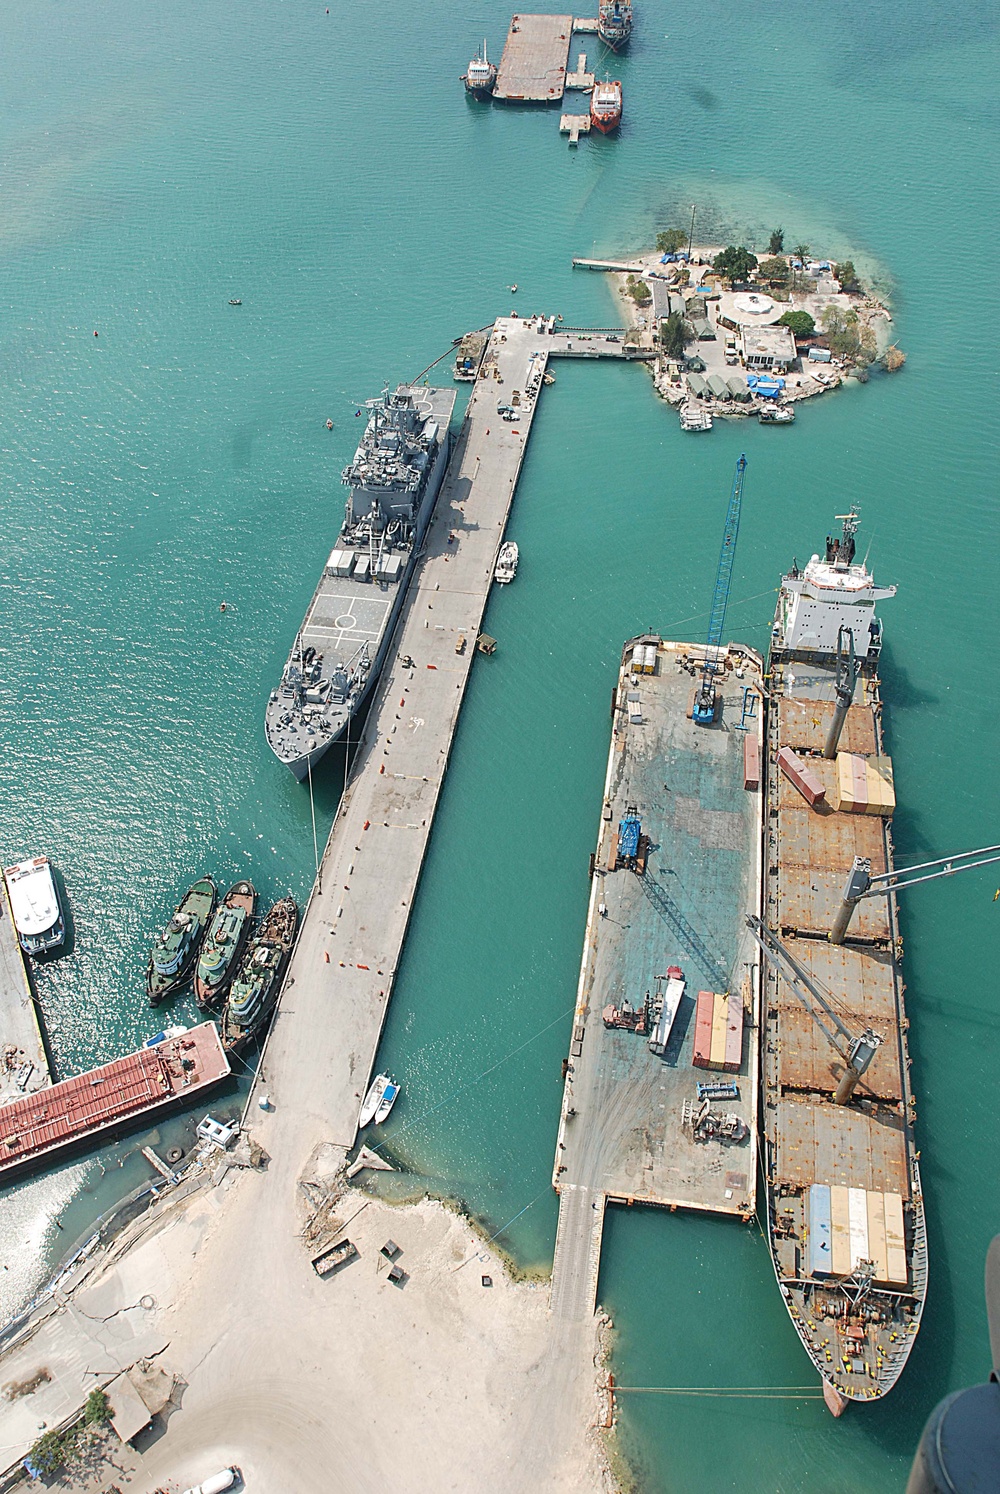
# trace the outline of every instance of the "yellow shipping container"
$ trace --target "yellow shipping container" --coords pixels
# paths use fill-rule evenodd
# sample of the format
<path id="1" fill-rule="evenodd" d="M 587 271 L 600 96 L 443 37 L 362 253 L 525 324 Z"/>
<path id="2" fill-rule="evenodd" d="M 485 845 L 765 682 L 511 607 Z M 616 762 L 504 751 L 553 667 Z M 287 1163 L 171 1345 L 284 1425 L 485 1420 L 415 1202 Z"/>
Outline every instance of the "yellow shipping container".
<path id="1" fill-rule="evenodd" d="M 906 1258 L 903 1213 L 901 1196 L 894 1193 L 885 1193 L 884 1198 L 888 1280 L 892 1285 L 908 1286 L 908 1274 Z"/>
<path id="2" fill-rule="evenodd" d="M 728 993 L 715 993 L 714 998 L 711 1053 L 709 1066 L 713 1068 L 721 1068 L 725 1065 L 728 1010 Z"/>
<path id="3" fill-rule="evenodd" d="M 849 1192 L 848 1188 L 841 1186 L 831 1186 L 832 1266 L 832 1274 L 837 1275 L 847 1275 L 851 1269 L 851 1249 Z"/>
<path id="4" fill-rule="evenodd" d="M 868 802 L 867 813 L 891 815 L 895 808 L 895 800 L 892 765 L 891 760 L 884 755 L 866 759 L 866 771 Z"/>
<path id="5" fill-rule="evenodd" d="M 888 1271 L 886 1242 L 884 1196 L 881 1192 L 868 1191 L 867 1195 L 868 1225 L 868 1233 L 870 1257 L 875 1262 L 875 1281 L 882 1283 L 888 1283 Z"/>

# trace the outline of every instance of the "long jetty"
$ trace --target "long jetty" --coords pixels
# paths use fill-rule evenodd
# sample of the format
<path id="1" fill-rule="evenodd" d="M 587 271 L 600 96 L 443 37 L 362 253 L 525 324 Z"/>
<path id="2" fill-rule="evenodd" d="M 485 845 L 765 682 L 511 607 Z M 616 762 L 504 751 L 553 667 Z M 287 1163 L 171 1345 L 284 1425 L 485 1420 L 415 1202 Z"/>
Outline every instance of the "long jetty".
<path id="1" fill-rule="evenodd" d="M 0 876 L 0 1060 L 0 1105 L 7 1104 L 50 1084 L 52 1079 L 38 1014 L 12 916 L 6 885 Z"/>
<path id="2" fill-rule="evenodd" d="M 314 1147 L 326 1143 L 346 1153 L 355 1143 L 360 1100 L 371 1076 L 492 580 L 549 357 L 632 358 L 652 355 L 623 345 L 620 332 L 561 327 L 553 318 L 498 318 L 457 439 L 413 580 L 326 847 L 260 1069 L 254 1096 L 272 1101 L 275 1114 L 263 1124 L 269 1151 L 282 1133 L 299 1150 L 304 1124 Z M 285 1103 L 296 1115 L 295 1134 L 281 1132 Z M 516 418 L 504 420 L 497 406 L 513 407 Z"/>

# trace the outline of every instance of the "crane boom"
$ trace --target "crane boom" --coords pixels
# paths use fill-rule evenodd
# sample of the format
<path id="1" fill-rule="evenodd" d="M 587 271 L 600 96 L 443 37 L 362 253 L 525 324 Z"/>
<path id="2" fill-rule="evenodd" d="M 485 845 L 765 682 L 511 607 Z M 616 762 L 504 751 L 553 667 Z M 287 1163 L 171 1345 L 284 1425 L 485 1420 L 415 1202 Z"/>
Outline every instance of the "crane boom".
<path id="1" fill-rule="evenodd" d="M 745 454 L 741 454 L 736 465 L 720 554 L 709 624 L 704 665 L 694 704 L 693 719 L 696 724 L 709 725 L 715 720 L 716 694 L 714 678 L 717 671 L 730 590 L 732 573 L 739 530 L 743 484 L 747 461 Z"/>

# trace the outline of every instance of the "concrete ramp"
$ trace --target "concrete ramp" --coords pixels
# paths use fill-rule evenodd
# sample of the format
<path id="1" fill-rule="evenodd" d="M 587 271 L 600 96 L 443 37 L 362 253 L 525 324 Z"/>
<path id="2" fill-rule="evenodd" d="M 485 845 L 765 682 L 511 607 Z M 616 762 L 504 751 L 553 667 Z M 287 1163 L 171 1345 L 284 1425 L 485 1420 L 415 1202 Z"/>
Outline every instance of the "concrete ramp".
<path id="1" fill-rule="evenodd" d="M 560 1193 L 560 1205 L 550 1295 L 550 1306 L 554 1317 L 564 1320 L 579 1321 L 590 1317 L 595 1313 L 606 1200 L 604 1192 L 579 1185 L 566 1184 Z"/>

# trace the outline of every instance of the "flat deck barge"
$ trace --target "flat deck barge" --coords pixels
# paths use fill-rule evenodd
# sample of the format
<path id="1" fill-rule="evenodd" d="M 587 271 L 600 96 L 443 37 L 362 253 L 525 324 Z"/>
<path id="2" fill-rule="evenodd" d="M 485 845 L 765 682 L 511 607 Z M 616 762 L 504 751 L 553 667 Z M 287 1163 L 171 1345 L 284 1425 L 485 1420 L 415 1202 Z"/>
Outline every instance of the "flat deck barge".
<path id="1" fill-rule="evenodd" d="M 51 1073 L 42 1035 L 37 1009 L 12 915 L 5 880 L 0 876 L 0 1105 L 5 1105 L 51 1084 Z"/>
<path id="2" fill-rule="evenodd" d="M 148 1118 L 175 1104 L 190 1103 L 193 1097 L 215 1085 L 231 1072 L 215 1023 L 207 1022 L 190 1030 L 19 1099 L 0 1108 L 0 1185 L 34 1167 L 45 1165 L 67 1151 L 106 1140 L 134 1122 Z"/>
<path id="3" fill-rule="evenodd" d="M 891 1390 L 902 1370 L 918 1329 L 927 1287 L 927 1241 L 917 1157 L 895 899 L 890 894 L 858 903 L 843 943 L 829 941 L 855 858 L 865 858 L 873 876 L 893 869 L 891 765 L 885 752 L 878 664 L 882 629 L 873 607 L 896 588 L 877 588 L 866 566 L 855 563 L 856 513 L 844 520 L 844 536 L 827 538 L 826 554 L 783 577 L 769 661 L 765 923 L 804 977 L 795 988 L 769 958 L 764 989 L 763 1137 L 769 1240 L 782 1297 L 807 1352 L 820 1374 L 829 1408 L 838 1415 L 849 1400 L 871 1401 Z M 810 982 L 850 1035 L 873 1032 L 879 1045 L 851 1095 L 838 1098 L 851 1046 L 809 991 Z M 792 752 L 792 775 L 811 777 L 805 795 L 778 762 Z M 838 742 L 828 740 L 837 712 L 838 673 L 844 705 Z M 867 790 L 871 770 L 891 791 Z M 848 637 L 855 678 L 846 679 Z"/>
<path id="4" fill-rule="evenodd" d="M 759 997 L 760 959 L 744 923 L 761 905 L 762 796 L 759 781 L 747 788 L 747 761 L 760 761 L 763 723 L 761 659 L 731 645 L 720 678 L 721 714 L 712 727 L 695 726 L 689 713 L 705 647 L 648 637 L 627 643 L 613 705 L 613 727 L 584 948 L 565 1082 L 553 1179 L 561 1203 L 551 1297 L 558 1316 L 593 1312 L 604 1208 L 608 1202 L 639 1203 L 751 1218 L 756 1201 Z M 701 992 L 733 1000 L 738 1028 L 727 1052 L 695 1054 Z M 662 1055 L 650 1051 L 669 967 L 678 967 L 687 982 Z M 720 1088 L 707 1107 L 719 1117 L 735 1117 L 731 1138 L 706 1134 L 705 1092 L 698 1085 Z M 641 822 L 637 857 L 622 859 L 631 811 Z"/>
<path id="5" fill-rule="evenodd" d="M 493 97 L 507 101 L 556 103 L 562 100 L 565 91 L 569 53 L 574 25 L 572 15 L 517 15 L 513 17 L 502 55 Z"/>

